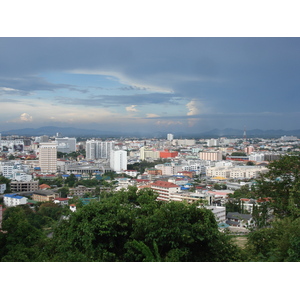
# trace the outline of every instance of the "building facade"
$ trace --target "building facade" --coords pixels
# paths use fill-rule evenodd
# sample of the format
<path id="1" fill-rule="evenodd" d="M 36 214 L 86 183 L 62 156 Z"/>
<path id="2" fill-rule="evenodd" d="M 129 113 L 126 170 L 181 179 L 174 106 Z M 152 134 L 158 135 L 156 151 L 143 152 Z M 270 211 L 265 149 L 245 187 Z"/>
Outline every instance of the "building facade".
<path id="1" fill-rule="evenodd" d="M 75 152 L 76 150 L 76 138 L 70 138 L 66 137 L 64 138 L 56 138 L 55 140 L 57 144 L 57 150 L 58 152 L 67 153 Z"/>
<path id="2" fill-rule="evenodd" d="M 57 144 L 55 143 L 41 143 L 39 149 L 39 166 L 41 169 L 41 173 L 56 173 L 57 171 Z"/>
<path id="3" fill-rule="evenodd" d="M 90 160 L 101 159 L 109 159 L 110 157 L 111 152 L 114 148 L 114 142 L 110 141 L 108 142 L 93 140 L 88 140 L 86 143 L 86 159 Z"/>
<path id="4" fill-rule="evenodd" d="M 39 181 L 11 181 L 10 186 L 11 184 L 11 190 L 14 192 L 24 192 L 35 191 L 39 189 Z"/>
<path id="5" fill-rule="evenodd" d="M 15 194 L 5 194 L 3 198 L 3 203 L 4 203 L 6 207 L 11 207 L 26 204 L 28 199 L 28 198 Z"/>
<path id="6" fill-rule="evenodd" d="M 127 152 L 123 150 L 113 150 L 111 153 L 110 162 L 110 166 L 113 171 L 118 172 L 122 172 L 126 170 L 127 170 Z"/>

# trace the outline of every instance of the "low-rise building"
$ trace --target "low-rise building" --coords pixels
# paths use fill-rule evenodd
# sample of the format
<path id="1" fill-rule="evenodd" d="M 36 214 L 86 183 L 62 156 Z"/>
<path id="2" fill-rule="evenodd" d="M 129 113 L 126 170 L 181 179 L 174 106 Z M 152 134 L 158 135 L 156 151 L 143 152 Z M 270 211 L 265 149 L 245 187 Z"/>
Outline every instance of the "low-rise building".
<path id="1" fill-rule="evenodd" d="M 177 185 L 169 182 L 163 181 L 156 181 L 150 185 L 151 189 L 152 189 L 159 194 L 158 195 L 157 200 L 168 201 L 172 200 L 170 198 L 171 194 L 172 194 L 180 192 L 180 186 Z"/>
<path id="2" fill-rule="evenodd" d="M 4 203 L 6 207 L 11 207 L 26 204 L 28 199 L 28 198 L 21 196 L 17 194 L 5 194 L 3 198 L 3 203 Z"/>
<path id="3" fill-rule="evenodd" d="M 52 201 L 57 197 L 59 196 L 58 193 L 55 192 L 51 190 L 37 190 L 39 191 L 35 191 L 32 195 L 32 199 L 35 201 L 42 202 Z"/>
<path id="4" fill-rule="evenodd" d="M 69 199 L 67 198 L 56 197 L 54 200 L 54 203 L 62 205 L 62 206 L 67 205 L 68 205 L 68 203 Z"/>
<path id="5" fill-rule="evenodd" d="M 254 222 L 251 214 L 241 214 L 237 212 L 228 212 L 227 215 L 227 219 L 226 223 L 231 226 L 238 227 L 249 227 L 253 226 Z"/>
<path id="6" fill-rule="evenodd" d="M 226 221 L 226 207 L 220 206 L 205 206 L 205 208 L 211 210 L 213 213 L 218 224 L 219 223 L 225 223 Z"/>
<path id="7" fill-rule="evenodd" d="M 5 192 L 6 188 L 6 184 L 0 184 L 0 194 L 3 194 Z"/>
<path id="8" fill-rule="evenodd" d="M 71 188 L 69 190 L 69 195 L 72 196 L 82 196 L 86 194 L 87 193 L 94 193 L 94 192 L 96 188 L 94 187 L 86 187 L 82 185 L 78 185 L 77 187 Z"/>
<path id="9" fill-rule="evenodd" d="M 35 191 L 39 189 L 39 181 L 11 181 L 10 186 L 11 184 L 11 190 L 14 192 L 22 192 Z"/>

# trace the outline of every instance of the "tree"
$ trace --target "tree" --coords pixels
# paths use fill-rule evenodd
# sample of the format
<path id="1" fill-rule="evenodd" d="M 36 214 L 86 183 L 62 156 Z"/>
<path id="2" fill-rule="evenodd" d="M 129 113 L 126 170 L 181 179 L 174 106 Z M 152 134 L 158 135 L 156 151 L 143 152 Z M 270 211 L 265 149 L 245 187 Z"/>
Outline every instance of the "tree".
<path id="1" fill-rule="evenodd" d="M 270 198 L 270 207 L 273 208 L 277 217 L 283 218 L 287 216 L 293 216 L 296 218 L 300 216 L 300 154 L 291 156 L 287 155 L 283 156 L 278 160 L 271 162 L 268 167 L 268 172 L 264 174 L 257 180 L 257 184 L 255 186 L 255 193 L 258 198 Z"/>
<path id="2" fill-rule="evenodd" d="M 53 237 L 46 248 L 49 261 L 234 261 L 240 259 L 239 252 L 227 236 L 219 232 L 215 218 L 211 211 L 198 208 L 196 204 L 156 201 L 157 194 L 148 188 L 137 192 L 135 187 L 126 191 L 120 191 L 101 199 L 100 203 L 96 201 L 84 206 L 71 214 L 69 220 L 61 221 L 55 230 Z"/>
<path id="3" fill-rule="evenodd" d="M 277 220 L 273 222 L 272 227 L 262 229 L 251 232 L 248 236 L 248 242 L 246 250 L 249 256 L 249 260 L 260 261 L 286 262 L 290 261 L 291 262 L 300 261 L 300 218 L 294 219 L 291 217 L 285 217 L 287 218 Z"/>
<path id="4" fill-rule="evenodd" d="M 241 198 L 253 198 L 255 197 L 254 188 L 249 188 L 249 185 L 247 184 L 245 184 L 238 189 L 233 192 L 233 194 L 230 194 L 232 198 L 240 199 Z"/>
<path id="5" fill-rule="evenodd" d="M 65 180 L 65 184 L 69 186 L 70 187 L 74 187 L 75 184 L 77 180 L 75 175 L 73 174 L 72 174 Z"/>
<path id="6" fill-rule="evenodd" d="M 6 188 L 5 193 L 7 193 L 11 192 L 10 185 L 11 180 L 3 176 L 0 176 L 0 184 L 6 184 Z"/>
<path id="7" fill-rule="evenodd" d="M 26 216 L 26 214 L 22 207 L 13 207 L 6 210 L 3 217 L 2 229 L 4 232 L 0 233 L 0 243 L 2 247 L 0 251 L 1 257 L 1 261 L 11 262 L 32 261 L 38 261 L 39 251 L 39 245 L 45 237 L 42 231 L 31 225 Z"/>
<path id="8" fill-rule="evenodd" d="M 60 193 L 60 197 L 65 198 L 68 196 L 69 192 L 69 188 L 66 186 L 63 187 L 59 189 L 58 188 L 59 195 Z"/>

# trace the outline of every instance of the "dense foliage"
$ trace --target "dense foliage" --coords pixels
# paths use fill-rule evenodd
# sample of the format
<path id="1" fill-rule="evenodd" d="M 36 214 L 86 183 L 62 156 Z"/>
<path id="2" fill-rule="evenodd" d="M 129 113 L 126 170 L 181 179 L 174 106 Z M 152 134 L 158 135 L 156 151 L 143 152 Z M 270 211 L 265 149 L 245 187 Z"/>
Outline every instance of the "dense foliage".
<path id="1" fill-rule="evenodd" d="M 172 202 L 170 203 L 155 201 L 156 195 L 150 190 L 143 190 L 137 193 L 135 188 L 130 188 L 128 192 L 122 191 L 100 201 L 96 201 L 82 207 L 75 212 L 70 214 L 68 219 L 60 219 L 55 224 L 52 238 L 47 239 L 41 227 L 34 226 L 31 215 L 41 214 L 53 220 L 58 217 L 53 210 L 47 210 L 47 206 L 38 209 L 38 213 L 30 212 L 26 214 L 24 208 L 19 207 L 7 209 L 3 223 L 3 228 L 8 233 L 1 233 L 2 261 L 129 261 L 236 261 L 241 259 L 239 249 L 231 242 L 229 237 L 219 231 L 213 214 L 209 210 L 198 208 L 196 204 L 191 204 Z M 20 241 L 16 251 L 16 240 Z"/>
<path id="2" fill-rule="evenodd" d="M 253 217 L 257 225 L 247 236 L 248 242 L 243 249 L 235 245 L 231 236 L 219 231 L 215 218 L 211 211 L 197 206 L 197 204 L 189 204 L 182 202 L 163 202 L 155 200 L 157 196 L 151 189 L 145 189 L 137 192 L 137 187 L 131 187 L 126 191 L 100 190 L 105 181 L 99 180 L 97 192 L 100 196 L 86 205 L 78 199 L 72 199 L 77 206 L 77 211 L 73 213 L 68 208 L 52 203 L 39 204 L 33 209 L 25 205 L 5 209 L 0 236 L 0 261 L 44 261 L 57 262 L 61 261 L 88 262 L 125 262 L 154 261 L 169 262 L 173 261 L 184 262 L 270 261 L 283 262 L 300 261 L 300 177 L 300 156 L 284 156 L 280 160 L 270 163 L 268 172 L 258 179 L 256 185 L 250 189 L 246 186 L 233 193 L 236 197 L 227 202 L 227 211 L 237 211 L 245 213 L 242 203 L 238 197 L 251 197 L 262 201 L 260 205 L 253 208 Z M 72 176 L 60 190 L 61 194 L 67 193 L 70 185 L 77 185 Z"/>

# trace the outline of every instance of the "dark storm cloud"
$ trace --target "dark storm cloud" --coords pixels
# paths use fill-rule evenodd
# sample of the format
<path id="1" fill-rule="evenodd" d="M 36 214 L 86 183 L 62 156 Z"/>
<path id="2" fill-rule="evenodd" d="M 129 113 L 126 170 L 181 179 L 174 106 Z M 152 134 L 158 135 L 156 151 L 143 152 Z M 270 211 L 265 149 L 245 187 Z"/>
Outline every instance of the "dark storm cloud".
<path id="1" fill-rule="evenodd" d="M 37 76 L 43 72 L 55 72 L 73 70 L 105 71 L 120 74 L 131 81 L 128 86 L 120 89 L 133 90 L 137 82 L 143 86 L 157 86 L 174 91 L 174 95 L 178 95 L 187 99 L 200 98 L 216 112 L 237 113 L 270 111 L 275 113 L 282 112 L 300 111 L 300 50 L 300 38 L 294 38 L 0 38 L 0 86 L 28 92 L 35 90 L 53 90 L 63 88 L 78 88 L 62 84 L 53 84 Z M 132 105 L 151 103 L 170 103 L 170 95 L 156 95 L 148 96 L 103 96 L 93 99 L 59 100 L 65 103 L 83 105 L 98 105 L 109 106 L 121 103 Z M 245 123 L 251 124 L 251 117 L 245 117 Z M 283 122 L 289 122 L 287 117 Z"/>
<path id="2" fill-rule="evenodd" d="M 0 94 L 17 94 L 21 96 L 29 95 L 32 92 L 40 90 L 47 91 L 54 91 L 58 89 L 67 89 L 84 93 L 88 91 L 85 89 L 80 89 L 75 86 L 66 84 L 54 84 L 49 82 L 42 77 L 34 76 L 23 76 L 25 77 L 20 77 L 8 78 L 0 77 Z"/>

